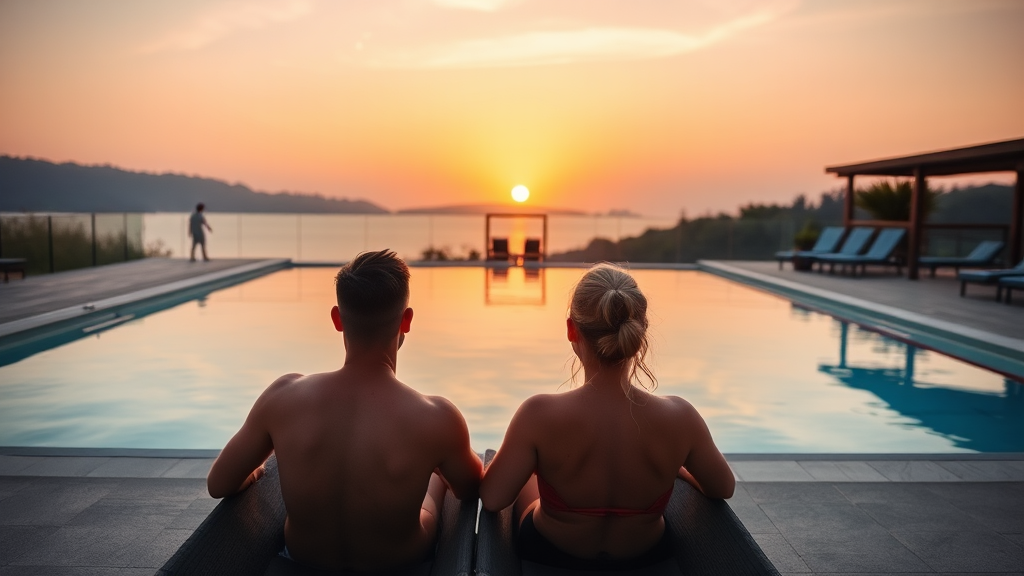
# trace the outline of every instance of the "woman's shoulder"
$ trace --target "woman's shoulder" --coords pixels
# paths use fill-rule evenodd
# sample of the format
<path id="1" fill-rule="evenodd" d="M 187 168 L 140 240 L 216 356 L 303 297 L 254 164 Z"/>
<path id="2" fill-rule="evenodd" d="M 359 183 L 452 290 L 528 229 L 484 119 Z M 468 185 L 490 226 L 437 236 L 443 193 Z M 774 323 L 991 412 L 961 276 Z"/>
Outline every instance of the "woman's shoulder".
<path id="1" fill-rule="evenodd" d="M 695 407 L 685 399 L 678 396 L 668 395 L 663 396 L 659 395 L 652 395 L 653 403 L 656 406 L 667 415 L 673 418 L 684 422 L 691 419 L 695 415 L 699 415 Z"/>

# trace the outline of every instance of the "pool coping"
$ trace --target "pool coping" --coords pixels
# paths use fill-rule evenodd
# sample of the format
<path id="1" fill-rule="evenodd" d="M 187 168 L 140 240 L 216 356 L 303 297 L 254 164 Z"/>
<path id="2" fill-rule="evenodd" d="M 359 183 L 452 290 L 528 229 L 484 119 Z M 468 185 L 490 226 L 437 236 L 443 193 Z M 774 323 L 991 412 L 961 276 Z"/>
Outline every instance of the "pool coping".
<path id="1" fill-rule="evenodd" d="M 996 334 L 843 294 L 747 270 L 719 261 L 699 260 L 699 270 L 787 298 L 800 306 L 825 313 L 863 326 L 898 340 L 920 345 L 1018 379 L 1024 380 L 1024 340 Z M 907 334 L 908 330 L 917 334 Z"/>
<path id="2" fill-rule="evenodd" d="M 968 452 L 964 453 L 724 453 L 725 458 L 731 462 L 778 461 L 980 461 L 1024 461 L 1024 452 L 995 452 L 989 453 Z M 172 458 L 177 459 L 200 458 L 215 458 L 220 454 L 220 449 L 118 448 L 35 447 L 27 446 L 0 446 L 0 456 L 65 457 L 154 458 Z"/>
<path id="3" fill-rule="evenodd" d="M 83 304 L 68 307 L 0 324 L 0 339 L 66 323 L 78 323 L 93 317 L 101 316 L 123 306 L 160 298 L 180 292 L 245 276 L 257 276 L 290 266 L 291 259 L 268 259 L 144 289 Z"/>

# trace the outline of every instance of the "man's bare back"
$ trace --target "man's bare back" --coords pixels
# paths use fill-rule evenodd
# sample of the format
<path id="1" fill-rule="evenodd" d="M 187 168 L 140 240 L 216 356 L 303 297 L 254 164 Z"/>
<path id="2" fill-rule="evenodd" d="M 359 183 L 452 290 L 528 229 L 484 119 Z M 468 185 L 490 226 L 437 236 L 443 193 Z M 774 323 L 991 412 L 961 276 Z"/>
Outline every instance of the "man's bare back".
<path id="1" fill-rule="evenodd" d="M 338 371 L 306 376 L 291 374 L 279 378 L 258 398 L 241 430 L 229 442 L 212 468 L 207 482 L 212 496 L 221 497 L 245 488 L 259 473 L 252 473 L 274 451 L 277 456 L 282 491 L 288 515 L 285 527 L 286 547 L 294 560 L 314 566 L 335 569 L 372 570 L 414 563 L 427 557 L 434 544 L 446 481 L 459 499 L 476 496 L 482 466 L 470 447 L 467 427 L 461 413 L 444 398 L 425 396 L 401 383 L 395 376 L 397 350 L 412 321 L 412 310 L 406 308 L 393 341 L 368 343 L 345 338 L 347 354 L 344 367 Z M 336 327 L 344 332 L 341 314 L 336 307 L 332 312 Z"/>

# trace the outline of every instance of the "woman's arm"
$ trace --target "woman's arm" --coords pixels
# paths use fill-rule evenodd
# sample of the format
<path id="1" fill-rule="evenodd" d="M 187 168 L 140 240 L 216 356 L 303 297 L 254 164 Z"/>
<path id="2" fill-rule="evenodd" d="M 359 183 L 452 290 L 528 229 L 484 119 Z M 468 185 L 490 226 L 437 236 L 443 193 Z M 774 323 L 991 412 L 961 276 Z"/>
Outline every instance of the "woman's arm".
<path id="1" fill-rule="evenodd" d="M 679 477 L 686 481 L 710 498 L 731 498 L 735 489 L 735 477 L 725 458 L 714 443 L 706 423 L 694 407 L 683 400 L 685 413 L 682 420 L 686 428 L 685 435 L 691 439 L 690 448 L 683 465 L 678 472 Z"/>
<path id="2" fill-rule="evenodd" d="M 532 397 L 524 402 L 513 417 L 500 448 L 485 471 L 481 482 L 480 495 L 484 508 L 490 511 L 499 511 L 512 504 L 536 468 L 537 459 L 534 439 L 537 432 L 535 417 L 537 397 Z"/>

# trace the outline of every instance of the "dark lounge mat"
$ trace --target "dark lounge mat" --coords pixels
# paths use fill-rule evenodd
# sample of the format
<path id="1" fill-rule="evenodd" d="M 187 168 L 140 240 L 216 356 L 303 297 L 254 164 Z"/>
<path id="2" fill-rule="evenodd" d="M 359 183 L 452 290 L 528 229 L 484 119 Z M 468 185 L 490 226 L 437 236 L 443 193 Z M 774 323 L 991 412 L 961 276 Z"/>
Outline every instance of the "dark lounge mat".
<path id="1" fill-rule="evenodd" d="M 266 463 L 266 475 L 243 493 L 224 499 L 158 572 L 156 576 L 262 576 L 306 576 L 337 574 L 307 569 L 277 556 L 284 544 L 283 529 L 286 514 L 281 494 L 276 456 L 272 456 Z M 402 570 L 372 573 L 381 576 L 469 576 L 472 572 L 477 499 L 461 502 L 449 491 L 445 498 L 442 509 L 437 552 L 432 562 Z"/>
<path id="2" fill-rule="evenodd" d="M 677 479 L 671 500 L 664 514 L 672 540 L 675 563 L 662 564 L 648 569 L 613 572 L 621 575 L 652 576 L 666 574 L 701 575 L 775 576 L 779 574 L 738 518 L 724 500 L 709 499 L 682 480 Z M 557 576 L 580 575 L 580 571 L 551 568 L 519 560 L 514 548 L 512 508 L 509 507 L 495 514 L 482 509 L 479 516 L 476 561 L 476 576 Z M 489 449 L 486 461 L 494 454 Z"/>

